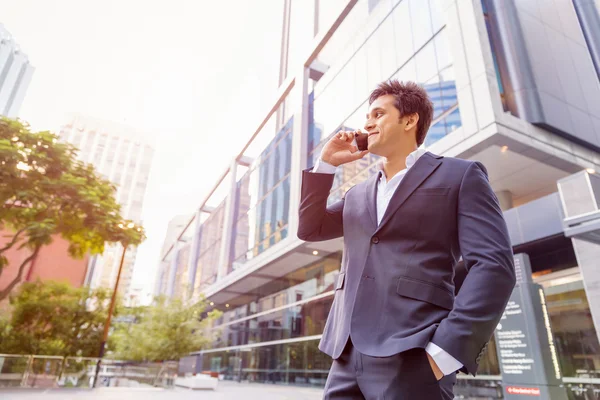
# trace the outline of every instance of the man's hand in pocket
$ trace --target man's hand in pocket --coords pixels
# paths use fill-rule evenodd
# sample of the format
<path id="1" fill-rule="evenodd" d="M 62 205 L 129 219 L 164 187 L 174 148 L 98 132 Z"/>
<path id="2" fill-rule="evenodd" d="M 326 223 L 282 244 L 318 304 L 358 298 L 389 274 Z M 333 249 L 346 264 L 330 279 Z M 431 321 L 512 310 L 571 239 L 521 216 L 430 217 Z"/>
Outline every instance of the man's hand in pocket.
<path id="1" fill-rule="evenodd" d="M 427 353 L 426 353 L 429 363 L 433 371 L 435 376 L 438 381 L 443 378 L 444 374 L 443 373 L 439 368 L 432 357 Z"/>

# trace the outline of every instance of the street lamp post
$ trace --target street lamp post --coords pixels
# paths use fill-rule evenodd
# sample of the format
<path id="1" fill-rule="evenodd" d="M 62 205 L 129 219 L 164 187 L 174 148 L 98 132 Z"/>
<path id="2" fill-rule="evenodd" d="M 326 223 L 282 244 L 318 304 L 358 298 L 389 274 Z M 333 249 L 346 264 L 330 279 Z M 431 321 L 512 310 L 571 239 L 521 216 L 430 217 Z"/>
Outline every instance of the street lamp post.
<path id="1" fill-rule="evenodd" d="M 117 292 L 119 284 L 125 257 L 128 246 L 128 244 L 124 244 L 121 258 L 117 276 L 114 287 L 108 312 L 107 320 L 104 325 L 103 339 L 102 340 L 99 353 L 99 357 L 96 368 L 93 386 L 95 388 L 97 385 L 98 377 L 101 365 L 102 360 L 104 356 L 105 349 L 111 322 L 116 300 Z"/>

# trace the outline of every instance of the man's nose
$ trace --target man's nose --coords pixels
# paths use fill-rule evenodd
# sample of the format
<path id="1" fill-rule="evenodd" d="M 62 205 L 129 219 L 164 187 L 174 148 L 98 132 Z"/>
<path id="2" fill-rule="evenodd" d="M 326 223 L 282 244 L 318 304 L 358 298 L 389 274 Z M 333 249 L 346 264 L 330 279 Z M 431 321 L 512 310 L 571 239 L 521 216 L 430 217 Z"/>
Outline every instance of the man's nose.
<path id="1" fill-rule="evenodd" d="M 371 119 L 367 120 L 363 128 L 369 132 L 374 126 L 374 125 Z"/>

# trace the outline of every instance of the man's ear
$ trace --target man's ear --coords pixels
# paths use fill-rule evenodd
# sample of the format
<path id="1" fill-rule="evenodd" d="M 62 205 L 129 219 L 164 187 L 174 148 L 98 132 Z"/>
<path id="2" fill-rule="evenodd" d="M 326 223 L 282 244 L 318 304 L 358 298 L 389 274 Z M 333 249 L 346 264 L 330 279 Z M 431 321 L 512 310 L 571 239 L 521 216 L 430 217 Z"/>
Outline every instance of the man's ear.
<path id="1" fill-rule="evenodd" d="M 408 131 L 416 127 L 418 123 L 419 119 L 419 115 L 418 113 L 414 113 L 408 115 L 403 118 L 403 122 L 405 127 L 405 130 Z"/>

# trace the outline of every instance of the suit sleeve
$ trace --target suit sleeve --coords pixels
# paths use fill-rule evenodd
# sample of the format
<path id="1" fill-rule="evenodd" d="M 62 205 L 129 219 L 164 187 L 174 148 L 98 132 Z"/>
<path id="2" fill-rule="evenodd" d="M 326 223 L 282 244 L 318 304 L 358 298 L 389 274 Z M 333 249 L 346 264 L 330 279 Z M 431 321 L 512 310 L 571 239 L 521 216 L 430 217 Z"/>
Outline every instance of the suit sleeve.
<path id="1" fill-rule="evenodd" d="M 322 241 L 337 238 L 343 236 L 343 224 L 342 219 L 344 203 L 343 199 L 327 207 L 327 201 L 334 179 L 334 175 L 329 173 L 315 173 L 308 170 L 303 171 L 302 182 L 300 206 L 299 211 L 299 222 L 297 235 L 301 240 L 310 241 Z"/>
<path id="2" fill-rule="evenodd" d="M 467 271 L 463 284 L 455 299 L 454 306 L 447 318 L 441 321 L 431 341 L 443 349 L 463 364 L 462 371 L 475 375 L 482 355 L 500 319 L 515 285 L 515 275 L 512 249 L 505 221 L 497 199 L 489 184 L 485 168 L 482 164 L 474 162 L 467 168 L 460 186 L 458 202 L 458 238 L 461 252 Z"/>

